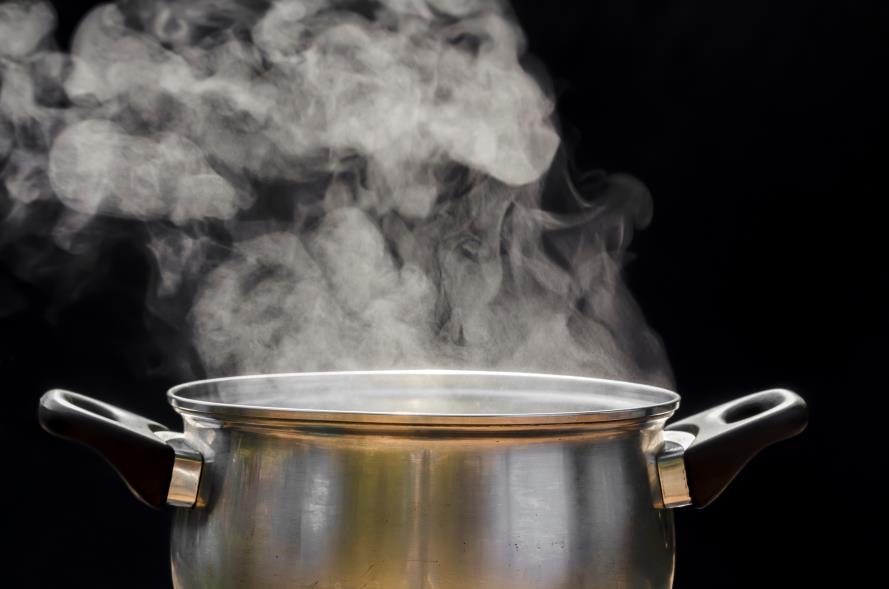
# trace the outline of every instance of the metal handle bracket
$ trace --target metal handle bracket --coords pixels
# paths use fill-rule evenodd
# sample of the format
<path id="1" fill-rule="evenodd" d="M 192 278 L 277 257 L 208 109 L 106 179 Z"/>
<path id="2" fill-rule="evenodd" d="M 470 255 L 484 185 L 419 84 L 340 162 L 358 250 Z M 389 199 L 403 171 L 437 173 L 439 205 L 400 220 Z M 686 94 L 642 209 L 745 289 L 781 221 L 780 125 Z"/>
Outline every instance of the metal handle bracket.
<path id="1" fill-rule="evenodd" d="M 662 500 L 664 508 L 673 508 L 685 506 L 692 504 L 685 464 L 684 453 L 694 440 L 694 435 L 686 432 L 676 431 L 665 431 L 663 434 L 664 444 L 656 460 Z"/>
<path id="2" fill-rule="evenodd" d="M 164 431 L 155 434 L 173 448 L 175 454 L 166 502 L 169 506 L 189 508 L 196 504 L 203 465 L 203 456 L 186 443 L 183 434 L 174 432 Z"/>

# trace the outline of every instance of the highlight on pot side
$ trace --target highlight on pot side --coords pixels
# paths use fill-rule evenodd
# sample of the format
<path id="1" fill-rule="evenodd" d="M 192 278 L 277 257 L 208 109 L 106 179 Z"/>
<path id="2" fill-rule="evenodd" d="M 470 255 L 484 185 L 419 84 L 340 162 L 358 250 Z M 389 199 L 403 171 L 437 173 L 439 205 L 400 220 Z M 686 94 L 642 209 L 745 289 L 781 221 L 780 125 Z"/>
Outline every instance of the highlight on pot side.
<path id="1" fill-rule="evenodd" d="M 559 137 L 548 79 L 525 51 L 525 39 L 509 6 L 494 0 L 252 1 L 205 0 L 186 2 L 126 0 L 97 7 L 79 24 L 67 53 L 54 42 L 56 17 L 49 3 L 16 1 L 0 5 L 0 248 L 22 281 L 90 280 L 90 260 L 110 242 L 109 233 L 139 241 L 156 263 L 146 302 L 165 324 L 180 329 L 200 360 L 196 366 L 179 366 L 180 376 L 217 376 L 264 372 L 402 368 L 464 368 L 539 371 L 614 378 L 670 386 L 671 377 L 665 353 L 620 279 L 633 230 L 648 223 L 652 204 L 647 189 L 630 176 L 593 173 L 576 180 Z M 62 305 L 73 289 L 56 288 Z"/>

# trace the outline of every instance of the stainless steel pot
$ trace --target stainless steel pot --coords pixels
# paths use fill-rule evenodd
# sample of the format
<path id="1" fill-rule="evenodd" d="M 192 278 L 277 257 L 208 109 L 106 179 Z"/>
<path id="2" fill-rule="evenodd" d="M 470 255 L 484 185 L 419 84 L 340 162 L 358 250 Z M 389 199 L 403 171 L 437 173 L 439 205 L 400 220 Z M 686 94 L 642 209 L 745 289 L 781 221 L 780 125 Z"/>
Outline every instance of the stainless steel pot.
<path id="1" fill-rule="evenodd" d="M 41 398 L 40 420 L 47 431 L 93 446 L 113 465 L 139 499 L 153 506 L 176 505 L 171 546 L 173 581 L 176 588 L 455 589 L 572 589 L 671 586 L 674 566 L 673 507 L 688 505 L 704 506 L 714 499 L 753 455 L 769 444 L 802 431 L 808 418 L 805 403 L 791 391 L 773 390 L 756 393 L 663 428 L 679 404 L 678 394 L 651 386 L 585 378 L 531 374 L 439 371 L 401 371 L 274 375 L 211 380 L 175 386 L 167 396 L 184 421 L 182 434 L 120 409 L 67 391 L 52 390 Z"/>

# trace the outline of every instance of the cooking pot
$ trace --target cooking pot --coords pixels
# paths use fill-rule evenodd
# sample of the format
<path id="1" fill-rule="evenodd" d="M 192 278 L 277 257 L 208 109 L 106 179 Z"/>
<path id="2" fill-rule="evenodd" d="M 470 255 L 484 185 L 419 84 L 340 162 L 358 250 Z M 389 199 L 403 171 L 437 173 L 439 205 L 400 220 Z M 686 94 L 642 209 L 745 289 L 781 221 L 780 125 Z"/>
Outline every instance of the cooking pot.
<path id="1" fill-rule="evenodd" d="M 680 403 L 677 393 L 651 386 L 590 378 L 533 374 L 456 371 L 382 371 L 267 375 L 197 381 L 172 388 L 167 397 L 184 422 L 184 433 L 176 433 L 137 415 L 72 392 L 54 389 L 41 398 L 39 414 L 43 427 L 56 435 L 86 443 L 111 463 L 137 497 L 151 506 L 175 506 L 171 544 L 172 579 L 176 588 L 451 589 L 581 589 L 627 587 L 670 588 L 674 570 L 673 507 L 710 504 L 751 457 L 767 445 L 799 433 L 807 423 L 806 405 L 796 393 L 777 389 L 752 394 L 664 427 Z"/>

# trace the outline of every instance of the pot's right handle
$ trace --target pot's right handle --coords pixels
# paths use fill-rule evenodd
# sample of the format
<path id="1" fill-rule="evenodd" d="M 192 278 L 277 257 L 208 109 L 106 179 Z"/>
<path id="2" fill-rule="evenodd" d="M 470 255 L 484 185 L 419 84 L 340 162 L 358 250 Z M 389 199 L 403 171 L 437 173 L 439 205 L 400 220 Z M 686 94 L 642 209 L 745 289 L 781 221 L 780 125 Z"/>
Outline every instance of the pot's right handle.
<path id="1" fill-rule="evenodd" d="M 189 507 L 195 504 L 203 461 L 201 455 L 185 443 L 182 434 L 170 431 L 160 424 L 106 403 L 69 391 L 56 389 L 46 392 L 40 399 L 38 416 L 41 426 L 48 432 L 60 437 L 82 443 L 96 451 L 113 467 L 136 497 L 148 505 L 157 508 L 167 505 Z"/>
<path id="2" fill-rule="evenodd" d="M 664 507 L 678 507 L 690 504 L 700 508 L 709 505 L 726 487 L 753 456 L 769 445 L 796 435 L 805 429 L 808 421 L 807 405 L 800 396 L 786 389 L 773 389 L 752 394 L 718 406 L 669 425 L 664 433 L 664 446 L 656 459 Z"/>

